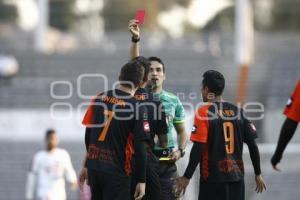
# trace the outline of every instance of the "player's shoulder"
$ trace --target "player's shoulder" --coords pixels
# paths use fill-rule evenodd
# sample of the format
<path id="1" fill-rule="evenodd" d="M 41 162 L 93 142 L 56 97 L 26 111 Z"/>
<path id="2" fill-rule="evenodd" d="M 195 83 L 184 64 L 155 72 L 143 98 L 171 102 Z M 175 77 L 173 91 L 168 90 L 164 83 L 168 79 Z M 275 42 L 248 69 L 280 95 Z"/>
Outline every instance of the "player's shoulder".
<path id="1" fill-rule="evenodd" d="M 58 148 L 56 149 L 57 153 L 58 153 L 65 156 L 69 156 L 69 155 L 68 151 L 62 148 Z"/>
<path id="2" fill-rule="evenodd" d="M 173 93 L 163 90 L 161 96 L 162 98 L 172 102 L 176 103 L 180 102 L 180 99 L 177 97 L 179 96 L 177 96 Z"/>
<path id="3" fill-rule="evenodd" d="M 221 106 L 222 110 L 223 108 L 227 109 L 242 110 L 242 107 L 239 105 L 237 105 L 231 102 L 227 101 L 223 101 L 219 103 L 223 106 Z"/>
<path id="4" fill-rule="evenodd" d="M 134 96 L 135 100 L 139 101 L 140 102 L 148 101 L 152 101 L 153 98 L 151 98 L 152 96 L 146 89 L 142 88 L 138 88 L 135 93 Z"/>
<path id="5" fill-rule="evenodd" d="M 97 93 L 94 97 L 93 95 L 92 101 L 96 101 L 94 100 L 99 99 L 99 97 L 100 97 L 106 93 L 108 92 L 97 92 Z"/>
<path id="6" fill-rule="evenodd" d="M 298 98 L 300 98 L 300 79 L 297 83 L 295 90 L 295 96 Z"/>
<path id="7" fill-rule="evenodd" d="M 198 113 L 207 113 L 208 111 L 213 105 L 212 103 L 204 103 L 200 105 L 197 110 Z"/>
<path id="8" fill-rule="evenodd" d="M 41 150 L 37 152 L 34 154 L 34 157 L 38 158 L 36 157 L 40 157 L 44 155 L 45 155 L 46 151 L 45 150 Z"/>
<path id="9" fill-rule="evenodd" d="M 170 92 L 163 90 L 162 89 L 161 93 L 159 93 L 161 97 L 166 98 L 175 99 L 177 96 L 174 94 Z"/>
<path id="10" fill-rule="evenodd" d="M 47 152 L 46 150 L 41 150 L 37 152 L 36 152 L 33 157 L 33 160 L 38 161 L 42 159 L 46 156 Z"/>

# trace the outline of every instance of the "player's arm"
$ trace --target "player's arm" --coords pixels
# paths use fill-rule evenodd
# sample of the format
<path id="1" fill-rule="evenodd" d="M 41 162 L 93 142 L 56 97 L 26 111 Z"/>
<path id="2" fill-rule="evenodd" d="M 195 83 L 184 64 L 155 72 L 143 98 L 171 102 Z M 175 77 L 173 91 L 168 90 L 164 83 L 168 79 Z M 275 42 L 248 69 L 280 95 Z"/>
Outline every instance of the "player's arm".
<path id="1" fill-rule="evenodd" d="M 176 184 L 176 190 L 177 195 L 181 195 L 179 194 L 183 191 L 184 194 L 186 188 L 189 183 L 190 179 L 191 179 L 198 164 L 199 164 L 202 153 L 204 146 L 204 144 L 199 142 L 194 142 L 193 146 L 192 147 L 189 159 L 188 165 L 185 171 L 183 176 L 177 179 Z"/>
<path id="2" fill-rule="evenodd" d="M 193 146 L 192 147 L 189 159 L 189 162 L 187 167 L 183 176 L 188 179 L 191 179 L 198 164 L 199 164 L 202 153 L 204 146 L 204 144 L 199 142 L 194 142 Z"/>
<path id="3" fill-rule="evenodd" d="M 186 132 L 185 123 L 183 122 L 181 123 L 175 123 L 174 125 L 176 132 L 178 136 L 178 148 L 184 150 L 186 147 L 188 137 Z"/>
<path id="4" fill-rule="evenodd" d="M 281 129 L 279 138 L 275 152 L 273 156 L 272 157 L 271 162 L 274 169 L 278 171 L 277 165 L 280 161 L 282 157 L 284 151 L 289 142 L 293 136 L 297 128 L 298 124 L 298 122 L 288 118 L 287 117 L 285 121 L 283 124 Z"/>
<path id="5" fill-rule="evenodd" d="M 88 185 L 88 175 L 86 166 L 87 158 L 87 151 L 84 158 L 84 159 L 82 163 L 82 166 L 79 173 L 78 182 L 79 187 L 81 191 L 83 191 L 83 187 L 86 180 Z"/>
<path id="6" fill-rule="evenodd" d="M 74 191 L 77 187 L 77 179 L 75 171 L 71 161 L 71 159 L 69 154 L 66 150 L 64 158 L 65 164 L 65 176 L 67 181 L 71 184 L 71 187 Z"/>
<path id="7" fill-rule="evenodd" d="M 244 119 L 244 141 L 247 145 L 249 150 L 250 156 L 254 170 L 255 175 L 256 187 L 256 192 L 260 193 L 266 190 L 266 185 L 263 178 L 261 174 L 260 159 L 260 155 L 258 147 L 255 141 L 256 137 L 257 139 L 257 134 L 256 129 L 253 123 L 247 119 Z"/>
<path id="8" fill-rule="evenodd" d="M 252 164 L 254 168 L 256 184 L 256 192 L 260 193 L 266 190 L 266 185 L 263 178 L 262 179 L 260 164 L 260 155 L 258 147 L 255 141 L 256 140 L 251 140 L 246 142 L 247 146 L 248 145 L 250 156 L 252 163 Z"/>
<path id="9" fill-rule="evenodd" d="M 132 36 L 131 41 L 132 41 L 131 46 L 130 53 L 131 59 L 132 59 L 139 56 L 139 47 L 140 33 L 140 29 L 137 23 L 138 21 L 134 19 L 132 20 L 130 20 L 129 23 L 128 28 Z"/>
<path id="10" fill-rule="evenodd" d="M 135 124 L 133 132 L 134 138 L 134 148 L 136 164 L 136 174 L 138 185 L 137 183 L 136 188 L 134 196 L 135 199 L 138 200 L 142 199 L 145 194 L 145 190 L 146 184 L 145 185 L 146 179 L 146 157 L 147 157 L 145 145 L 145 139 L 146 131 L 149 131 L 149 125 L 147 120 L 143 119 L 143 117 L 146 111 L 143 107 L 139 107 L 138 119 L 136 121 L 135 119 Z"/>
<path id="11" fill-rule="evenodd" d="M 154 132 L 158 137 L 158 145 L 163 148 L 167 148 L 168 140 L 167 134 L 168 132 L 168 127 L 166 114 L 162 103 L 159 101 L 155 101 L 157 110 L 156 112 L 157 116 L 154 116 L 158 119 L 156 120 L 156 125 L 154 128 Z"/>
<path id="12" fill-rule="evenodd" d="M 175 117 L 173 121 L 174 126 L 177 134 L 178 144 L 178 150 L 174 151 L 171 155 L 171 159 L 175 161 L 176 161 L 181 158 L 184 154 L 187 142 L 187 138 L 188 138 L 185 127 L 184 118 L 185 118 L 185 114 L 183 106 L 179 100 L 178 98 L 178 102 L 177 105 L 175 109 Z"/>
<path id="13" fill-rule="evenodd" d="M 84 190 L 83 189 L 84 184 L 88 177 L 87 172 L 86 164 L 87 160 L 87 154 L 89 146 L 90 141 L 91 129 L 92 131 L 91 127 L 93 124 L 93 116 L 94 112 L 93 107 L 96 97 L 91 101 L 91 103 L 86 112 L 84 118 L 82 122 L 83 125 L 86 126 L 85 135 L 85 145 L 86 151 L 82 165 L 81 169 L 80 169 L 78 181 L 79 181 L 79 186 L 80 190 Z"/>
<path id="14" fill-rule="evenodd" d="M 29 200 L 34 199 L 34 195 L 36 187 L 37 176 L 38 164 L 38 157 L 39 156 L 35 155 L 32 162 L 30 171 L 28 172 L 27 177 L 25 192 L 25 199 Z"/>
<path id="15" fill-rule="evenodd" d="M 254 139 L 252 140 L 250 140 L 246 142 L 247 145 L 249 150 L 250 156 L 254 170 L 255 175 L 257 176 L 261 174 L 260 157 L 260 155 L 258 147 Z"/>
<path id="16" fill-rule="evenodd" d="M 193 175 L 194 172 L 197 166 L 200 161 L 201 157 L 204 147 L 208 140 L 208 129 L 207 112 L 204 111 L 206 110 L 200 108 L 197 112 L 194 119 L 194 125 L 191 134 L 191 138 L 190 138 L 194 143 L 192 147 L 189 159 L 189 162 L 187 167 L 183 176 L 178 179 L 176 184 L 177 192 L 178 195 L 183 191 L 181 190 L 185 191 L 185 189 L 189 183 L 189 181 Z"/>
<path id="17" fill-rule="evenodd" d="M 85 133 L 85 142 L 86 152 L 83 160 L 81 169 L 80 169 L 78 181 L 79 188 L 82 192 L 83 190 L 85 180 L 87 184 L 89 184 L 88 181 L 87 163 L 88 148 L 89 148 L 90 141 L 90 137 L 92 129 L 88 127 L 87 126 Z"/>
<path id="18" fill-rule="evenodd" d="M 184 156 L 185 148 L 186 148 L 187 138 L 187 134 L 185 130 L 185 123 L 178 123 L 174 124 L 174 125 L 177 135 L 178 145 L 178 149 L 171 154 L 170 156 L 171 160 L 173 160 L 175 162 L 180 159 L 180 158 Z"/>

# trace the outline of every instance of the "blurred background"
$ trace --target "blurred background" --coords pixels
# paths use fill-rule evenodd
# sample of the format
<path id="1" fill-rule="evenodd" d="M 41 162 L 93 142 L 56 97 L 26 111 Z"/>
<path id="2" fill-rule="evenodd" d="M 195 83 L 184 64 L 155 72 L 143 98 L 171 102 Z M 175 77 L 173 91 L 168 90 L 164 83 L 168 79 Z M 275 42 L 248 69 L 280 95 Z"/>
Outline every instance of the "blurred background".
<path id="1" fill-rule="evenodd" d="M 143 8 L 146 12 L 145 24 L 142 26 L 141 55 L 161 57 L 166 66 L 166 74 L 165 89 L 178 95 L 186 107 L 187 117 L 187 131 L 190 132 L 194 109 L 201 100 L 200 87 L 203 72 L 209 69 L 216 69 L 224 74 L 227 82 L 224 97 L 228 101 L 250 103 L 253 110 L 263 108 L 259 114 L 260 118 L 254 122 L 258 129 L 263 173 L 268 185 L 268 191 L 260 196 L 254 193 L 255 188 L 253 171 L 247 150 L 245 154 L 247 194 L 247 200 L 299 200 L 300 180 L 300 128 L 286 151 L 281 166 L 283 172 L 277 173 L 272 170 L 269 161 L 275 147 L 284 118 L 282 111 L 300 76 L 300 0 L 294 0 L 166 0 L 162 1 L 154 0 L 149 1 L 133 0 L 0 0 L 0 199 L 11 200 L 24 199 L 26 174 L 29 169 L 32 157 L 36 151 L 44 148 L 44 133 L 47 128 L 56 128 L 61 140 L 61 146 L 69 151 L 75 168 L 79 170 L 84 152 L 84 129 L 80 124 L 86 105 L 97 92 L 104 90 L 106 82 L 110 88 L 117 79 L 120 68 L 129 58 L 131 38 L 127 28 L 129 20 L 134 18 L 136 10 Z M 196 199 L 198 192 L 198 184 L 199 172 L 197 171 L 185 197 L 189 200 Z M 181 175 L 187 163 L 188 155 L 178 163 Z M 68 191 L 68 199 L 78 199 L 79 191 Z M 250 113 L 251 116 L 258 117 L 257 113 Z"/>

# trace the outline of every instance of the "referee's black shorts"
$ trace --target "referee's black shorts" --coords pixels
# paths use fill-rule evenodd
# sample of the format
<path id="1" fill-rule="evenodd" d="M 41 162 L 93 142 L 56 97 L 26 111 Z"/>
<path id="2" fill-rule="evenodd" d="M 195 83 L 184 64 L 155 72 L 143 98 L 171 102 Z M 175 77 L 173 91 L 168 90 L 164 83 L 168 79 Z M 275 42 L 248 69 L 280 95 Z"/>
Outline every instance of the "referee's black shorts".
<path id="1" fill-rule="evenodd" d="M 130 178 L 128 177 L 122 177 L 116 176 L 91 169 L 88 169 L 88 180 L 91 190 L 92 197 L 91 200 L 129 200 L 131 199 L 130 188 Z"/>
<path id="2" fill-rule="evenodd" d="M 223 183 L 225 182 L 219 183 L 214 183 L 206 182 L 202 180 L 200 180 L 200 184 L 199 195 L 198 200 L 245 200 L 245 191 L 244 180 L 236 182 L 231 182 Z"/>

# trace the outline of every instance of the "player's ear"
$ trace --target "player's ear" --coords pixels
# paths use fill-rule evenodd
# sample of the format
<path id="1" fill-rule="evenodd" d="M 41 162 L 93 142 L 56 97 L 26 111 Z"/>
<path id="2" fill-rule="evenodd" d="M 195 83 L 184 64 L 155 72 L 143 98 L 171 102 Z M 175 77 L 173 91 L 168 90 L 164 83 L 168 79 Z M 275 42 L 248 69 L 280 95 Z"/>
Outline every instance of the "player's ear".
<path id="1" fill-rule="evenodd" d="M 142 81 L 138 84 L 137 88 L 142 87 L 145 82 L 143 81 Z"/>
<path id="2" fill-rule="evenodd" d="M 209 88 L 206 86 L 205 85 L 203 89 L 206 95 L 207 94 L 209 93 Z"/>

